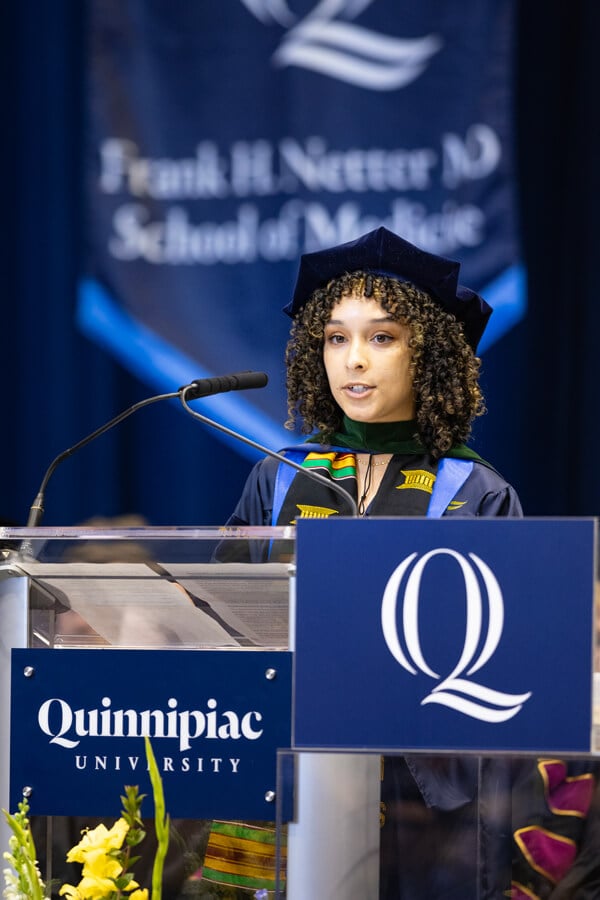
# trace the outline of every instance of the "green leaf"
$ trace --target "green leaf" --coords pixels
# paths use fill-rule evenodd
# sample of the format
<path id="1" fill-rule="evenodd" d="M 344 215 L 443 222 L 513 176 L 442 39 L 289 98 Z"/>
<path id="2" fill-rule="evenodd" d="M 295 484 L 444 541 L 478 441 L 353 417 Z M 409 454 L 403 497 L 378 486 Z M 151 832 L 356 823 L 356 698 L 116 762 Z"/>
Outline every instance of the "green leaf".
<path id="1" fill-rule="evenodd" d="M 152 900 L 162 900 L 162 878 L 165 858 L 169 843 L 169 817 L 166 813 L 163 786 L 149 738 L 144 736 L 146 754 L 153 793 L 155 812 L 155 826 L 158 845 L 153 866 L 152 879 Z"/>
<path id="2" fill-rule="evenodd" d="M 131 829 L 127 836 L 127 844 L 132 847 L 138 846 L 144 839 L 146 835 L 145 831 L 141 829 Z"/>

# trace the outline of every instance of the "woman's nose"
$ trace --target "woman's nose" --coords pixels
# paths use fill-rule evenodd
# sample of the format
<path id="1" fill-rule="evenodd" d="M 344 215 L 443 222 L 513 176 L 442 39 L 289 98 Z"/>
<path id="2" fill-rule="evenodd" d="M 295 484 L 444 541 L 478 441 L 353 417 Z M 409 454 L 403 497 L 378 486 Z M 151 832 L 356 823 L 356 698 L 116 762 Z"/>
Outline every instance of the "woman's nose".
<path id="1" fill-rule="evenodd" d="M 350 341 L 348 348 L 347 364 L 350 369 L 364 369 L 367 365 L 367 357 L 365 351 L 364 343 L 357 339 Z"/>

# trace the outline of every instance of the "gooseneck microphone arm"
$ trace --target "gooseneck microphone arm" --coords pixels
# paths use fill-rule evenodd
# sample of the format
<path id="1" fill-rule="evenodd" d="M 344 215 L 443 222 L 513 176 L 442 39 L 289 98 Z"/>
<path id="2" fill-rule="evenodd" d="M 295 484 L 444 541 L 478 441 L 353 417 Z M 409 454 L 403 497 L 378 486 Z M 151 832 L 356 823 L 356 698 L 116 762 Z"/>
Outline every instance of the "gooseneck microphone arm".
<path id="1" fill-rule="evenodd" d="M 125 410 L 71 447 L 60 454 L 51 462 L 44 476 L 37 495 L 30 509 L 26 528 L 32 528 L 39 525 L 44 511 L 45 492 L 50 478 L 60 463 L 138 410 L 153 403 L 165 399 L 174 399 L 179 395 L 179 391 L 152 396 L 139 402 Z"/>
<path id="2" fill-rule="evenodd" d="M 262 372 L 247 371 L 223 376 L 197 379 L 174 392 L 164 393 L 147 398 L 131 406 L 68 449 L 61 453 L 51 462 L 44 476 L 37 495 L 30 509 L 26 527 L 33 528 L 39 525 L 43 515 L 46 488 L 53 473 L 60 463 L 141 408 L 162 400 L 173 399 L 185 392 L 193 399 L 204 397 L 233 390 L 243 390 L 264 387 L 268 381 L 267 375 Z"/>
<path id="3" fill-rule="evenodd" d="M 260 452 L 277 460 L 282 463 L 291 467 L 311 479 L 318 482 L 337 493 L 344 501 L 350 509 L 352 517 L 358 517 L 358 510 L 356 502 L 345 489 L 331 480 L 311 469 L 306 468 L 287 457 L 283 454 L 272 450 L 241 434 L 197 412 L 190 407 L 187 400 L 194 399 L 193 384 L 183 388 L 178 395 L 181 403 L 186 412 L 201 422 L 226 434 L 252 447 Z"/>

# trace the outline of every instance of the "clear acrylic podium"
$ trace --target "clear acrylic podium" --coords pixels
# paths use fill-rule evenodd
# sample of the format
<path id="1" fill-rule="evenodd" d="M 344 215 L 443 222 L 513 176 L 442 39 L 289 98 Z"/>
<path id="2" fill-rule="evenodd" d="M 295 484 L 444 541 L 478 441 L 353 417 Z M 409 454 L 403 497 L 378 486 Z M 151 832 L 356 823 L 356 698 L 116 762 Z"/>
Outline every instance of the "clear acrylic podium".
<path id="1" fill-rule="evenodd" d="M 0 607 L 0 805 L 8 809 L 9 786 L 11 649 L 31 647 L 53 651 L 120 649 L 250 653 L 259 649 L 296 650 L 296 617 L 295 529 L 267 528 L 72 529 L 1 529 Z M 294 749 L 293 736 L 289 746 L 279 747 L 273 818 L 280 833 L 287 831 L 287 862 L 280 856 L 276 889 L 266 896 L 300 900 L 377 900 L 380 896 L 380 826 L 387 812 L 382 807 L 382 753 L 333 751 L 329 748 Z M 524 771 L 523 765 L 538 766 L 540 753 L 505 754 L 492 752 L 483 758 L 471 751 L 460 755 L 477 792 L 473 802 L 485 801 L 489 772 Z M 583 773 L 595 779 L 600 721 L 594 708 L 590 753 L 577 754 Z M 463 822 L 465 853 L 478 852 L 481 846 L 480 821 Z M 429 759 L 443 772 L 450 754 L 420 750 L 413 754 L 415 771 Z M 294 772 L 295 788 L 292 820 L 288 822 L 279 801 L 289 786 L 290 771 Z M 474 880 L 460 900 L 490 896 Z M 398 826 L 400 834 L 424 824 L 410 821 L 414 811 L 407 807 L 405 825 Z M 588 816 L 600 817 L 600 807 L 595 790 Z M 538 770 L 542 785 L 557 774 L 547 767 Z M 386 758 L 403 757 L 406 747 L 391 748 Z M 595 652 L 595 629 L 590 626 L 590 655 Z M 464 860 L 444 859 L 444 866 L 463 866 Z M 7 845 L 8 832 L 1 823 L 2 847 Z M 574 766 L 575 756 L 564 753 L 561 759 Z M 180 896 L 194 896 L 191 883 Z M 566 775 L 567 784 L 580 776 Z M 529 791 L 528 777 L 523 776 L 523 784 Z"/>
<path id="2" fill-rule="evenodd" d="M 196 651 L 251 658 L 271 650 L 276 656 L 289 647 L 289 601 L 292 578 L 293 540 L 288 529 L 227 530 L 223 528 L 115 529 L 32 529 L 3 529 L 1 534 L 0 599 L 0 806 L 9 809 L 9 775 L 11 687 L 11 654 L 14 648 L 33 648 L 39 653 L 57 653 L 80 661 L 82 652 L 96 660 L 108 657 L 107 651 L 143 651 L 145 658 L 159 651 L 162 668 L 155 678 L 168 682 L 170 667 L 190 666 Z M 7 849 L 9 832 L 3 818 L 0 824 L 0 846 Z M 134 774 L 124 772 L 120 792 L 126 783 L 136 783 Z M 278 562 L 252 562 L 266 558 L 275 549 Z M 207 818 L 201 802 L 195 817 L 199 820 Z M 51 818 L 44 841 L 53 842 Z M 84 680 L 81 668 L 73 670 L 73 680 Z M 269 818 L 275 821 L 275 803 L 271 803 Z M 274 759 L 272 789 L 277 785 Z M 99 816 L 98 810 L 90 809 L 90 817 Z M 284 744 L 289 745 L 289 728 Z M 34 795 L 29 802 L 34 812 Z"/>

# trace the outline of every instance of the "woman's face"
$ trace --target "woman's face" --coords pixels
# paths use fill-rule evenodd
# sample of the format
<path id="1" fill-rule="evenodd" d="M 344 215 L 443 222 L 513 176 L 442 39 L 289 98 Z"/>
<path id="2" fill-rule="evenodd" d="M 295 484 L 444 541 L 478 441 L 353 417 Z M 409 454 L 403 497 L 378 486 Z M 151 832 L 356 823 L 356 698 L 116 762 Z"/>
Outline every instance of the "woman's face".
<path id="1" fill-rule="evenodd" d="M 333 307 L 330 319 L 325 328 L 323 358 L 332 395 L 345 414 L 353 420 L 367 423 L 413 420 L 415 413 L 411 364 L 412 354 L 408 344 L 410 333 L 408 327 L 393 319 L 376 300 L 353 294 L 345 297 Z"/>

